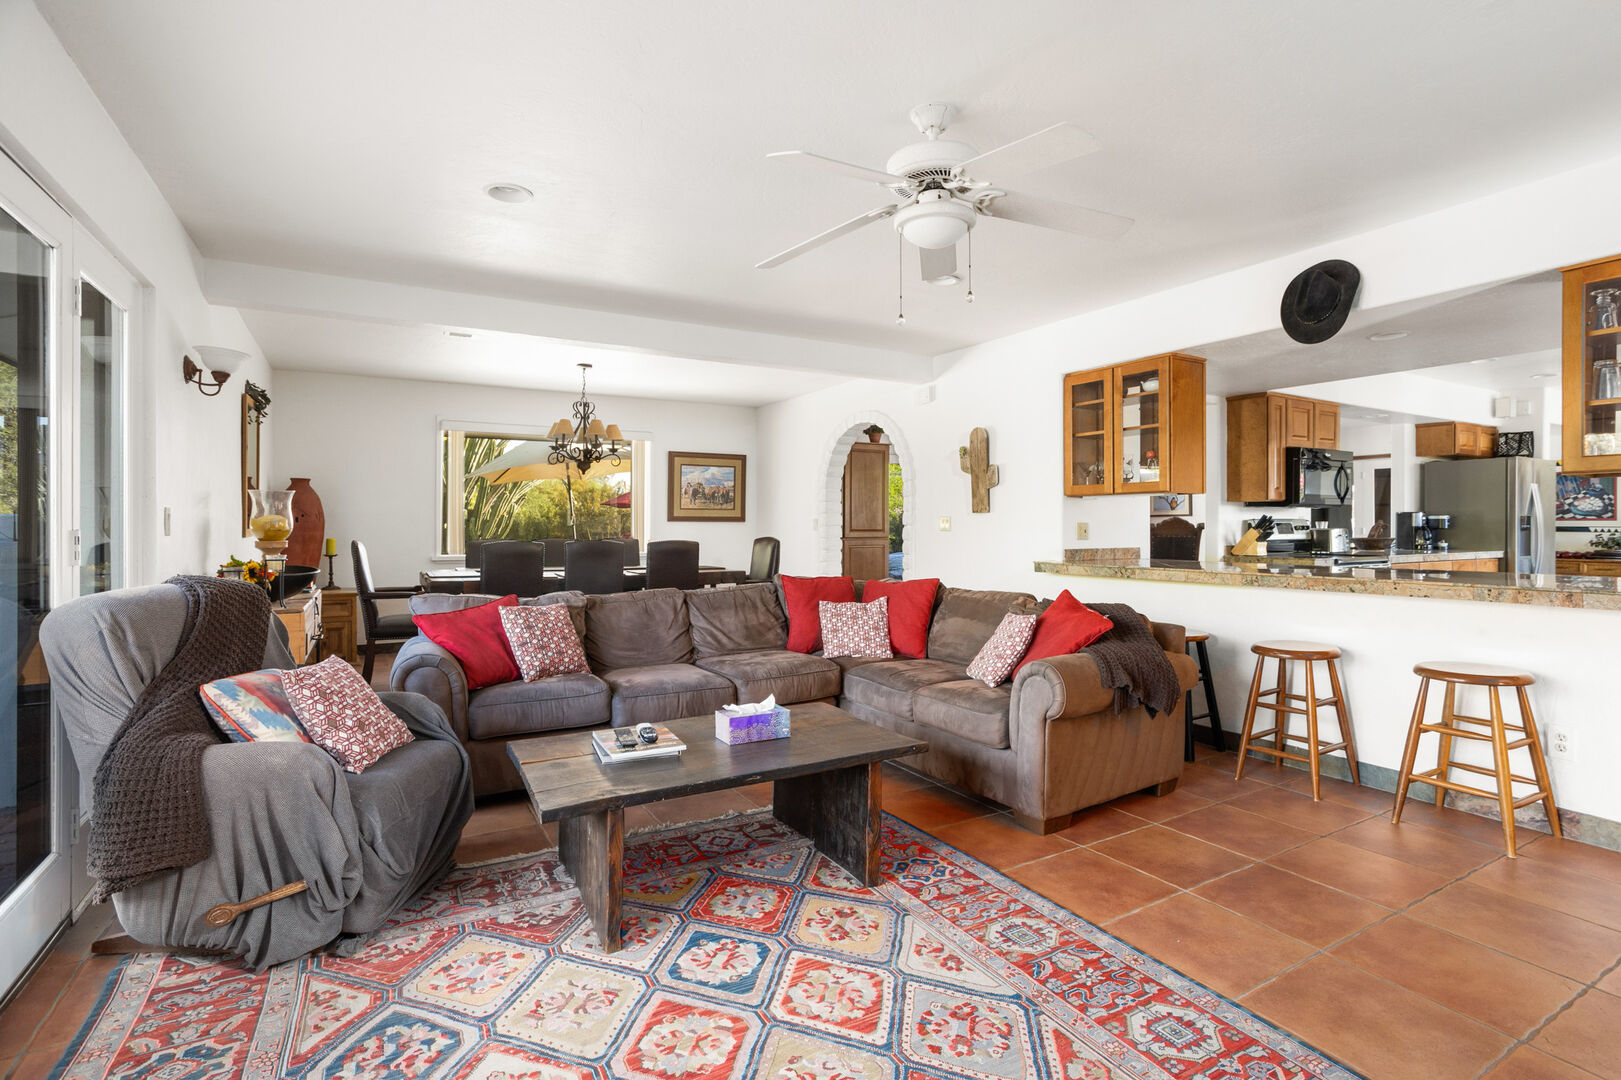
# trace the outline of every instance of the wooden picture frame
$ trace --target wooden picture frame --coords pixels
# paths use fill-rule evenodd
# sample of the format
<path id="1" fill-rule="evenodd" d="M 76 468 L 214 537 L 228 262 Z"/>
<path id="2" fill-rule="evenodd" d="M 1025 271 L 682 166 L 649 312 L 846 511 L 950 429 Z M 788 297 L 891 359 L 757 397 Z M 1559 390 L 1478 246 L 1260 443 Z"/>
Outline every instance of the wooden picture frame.
<path id="1" fill-rule="evenodd" d="M 1167 494 L 1154 494 L 1150 496 L 1150 517 L 1187 516 L 1191 511 L 1191 495 L 1179 493 Z"/>
<path id="2" fill-rule="evenodd" d="M 742 522 L 746 520 L 746 455 L 669 451 L 668 455 L 667 480 L 667 520 L 673 522 Z"/>
<path id="3" fill-rule="evenodd" d="M 241 534 L 244 538 L 250 535 L 251 499 L 250 492 L 259 485 L 260 461 L 260 418 L 252 395 L 245 393 L 241 395 Z"/>

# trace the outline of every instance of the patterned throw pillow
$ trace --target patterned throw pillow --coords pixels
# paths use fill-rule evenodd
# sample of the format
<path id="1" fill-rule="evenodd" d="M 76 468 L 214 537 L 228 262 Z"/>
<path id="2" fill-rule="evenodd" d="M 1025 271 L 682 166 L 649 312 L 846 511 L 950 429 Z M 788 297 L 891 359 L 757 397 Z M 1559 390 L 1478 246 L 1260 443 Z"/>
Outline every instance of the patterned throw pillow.
<path id="1" fill-rule="evenodd" d="M 205 684 L 198 691 L 213 722 L 231 741 L 311 741 L 300 725 L 285 692 L 280 670 L 264 669 Z"/>
<path id="2" fill-rule="evenodd" d="M 581 642 L 567 607 L 561 603 L 541 606 L 504 607 L 500 609 L 501 622 L 511 651 L 516 660 L 523 680 L 527 682 L 564 674 L 589 673 L 589 668 Z"/>
<path id="3" fill-rule="evenodd" d="M 389 751 L 414 739 L 406 725 L 387 708 L 375 692 L 342 657 L 333 656 L 312 666 L 282 671 L 282 682 L 296 715 L 311 739 L 334 757 L 348 772 L 361 773 Z"/>
<path id="4" fill-rule="evenodd" d="M 984 645 L 967 668 L 967 674 L 993 688 L 1005 682 L 1028 648 L 1035 631 L 1038 615 L 1013 613 L 1006 614 L 997 629 Z"/>
<path id="5" fill-rule="evenodd" d="M 890 641 L 887 597 L 881 597 L 869 603 L 837 603 L 823 600 L 818 603 L 824 657 L 893 658 Z"/>

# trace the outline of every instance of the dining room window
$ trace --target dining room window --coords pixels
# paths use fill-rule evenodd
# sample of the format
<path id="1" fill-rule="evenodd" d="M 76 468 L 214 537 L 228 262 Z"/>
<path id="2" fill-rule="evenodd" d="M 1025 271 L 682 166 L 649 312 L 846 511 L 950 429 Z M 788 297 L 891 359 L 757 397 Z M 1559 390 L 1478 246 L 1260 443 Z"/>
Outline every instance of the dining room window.
<path id="1" fill-rule="evenodd" d="M 595 463 L 583 474 L 572 464 L 548 462 L 549 440 L 536 434 L 464 429 L 459 426 L 443 426 L 440 432 L 440 520 L 438 554 L 447 557 L 465 554 L 467 540 L 615 539 L 642 538 L 646 518 L 643 476 L 647 445 L 644 440 L 632 440 L 631 449 L 616 461 L 610 458 Z"/>

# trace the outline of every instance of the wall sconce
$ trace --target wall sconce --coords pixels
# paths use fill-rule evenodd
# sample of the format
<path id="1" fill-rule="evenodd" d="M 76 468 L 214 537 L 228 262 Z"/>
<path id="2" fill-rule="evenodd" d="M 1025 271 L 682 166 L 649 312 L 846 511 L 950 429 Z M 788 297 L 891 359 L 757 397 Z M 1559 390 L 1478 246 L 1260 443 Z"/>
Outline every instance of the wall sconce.
<path id="1" fill-rule="evenodd" d="M 206 369 L 193 361 L 189 355 L 183 355 L 183 375 L 187 383 L 196 383 L 204 396 L 217 396 L 234 371 L 243 361 L 249 358 L 249 354 L 235 349 L 213 346 L 193 346 L 194 350 L 206 365 Z"/>

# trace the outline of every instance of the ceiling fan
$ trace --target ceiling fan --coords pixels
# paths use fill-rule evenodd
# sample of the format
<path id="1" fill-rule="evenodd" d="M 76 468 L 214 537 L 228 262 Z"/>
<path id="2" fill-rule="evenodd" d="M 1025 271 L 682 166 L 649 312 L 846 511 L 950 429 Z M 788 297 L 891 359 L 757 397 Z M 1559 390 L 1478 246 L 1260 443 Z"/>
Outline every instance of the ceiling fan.
<path id="1" fill-rule="evenodd" d="M 957 114 L 954 105 L 935 102 L 914 107 L 909 116 L 925 139 L 900 148 L 881 171 L 799 150 L 771 153 L 767 157 L 799 161 L 886 187 L 898 201 L 868 211 L 756 264 L 757 269 L 770 269 L 877 220 L 892 218 L 899 236 L 919 249 L 922 279 L 930 284 L 956 285 L 961 279 L 957 271 L 956 244 L 973 229 L 979 217 L 999 218 L 1101 239 L 1117 239 L 1134 224 L 1132 219 L 1076 205 L 1015 192 L 994 185 L 988 178 L 1008 179 L 1096 151 L 1101 145 L 1094 136 L 1069 123 L 1058 123 L 980 155 L 967 143 L 941 137 Z"/>

